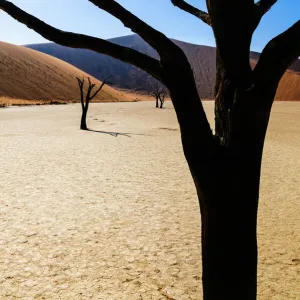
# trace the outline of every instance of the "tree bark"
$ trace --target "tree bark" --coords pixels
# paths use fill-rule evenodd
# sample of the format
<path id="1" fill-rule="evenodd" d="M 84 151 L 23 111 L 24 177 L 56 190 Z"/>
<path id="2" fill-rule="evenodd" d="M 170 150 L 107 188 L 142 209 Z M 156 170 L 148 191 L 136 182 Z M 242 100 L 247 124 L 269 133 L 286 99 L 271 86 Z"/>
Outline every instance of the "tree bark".
<path id="1" fill-rule="evenodd" d="M 214 188 L 212 191 L 213 186 L 208 186 L 206 192 L 198 191 L 199 200 L 201 207 L 202 241 L 203 285 L 204 300 L 256 300 L 257 256 L 256 225 L 257 217 L 259 174 L 254 174 L 245 164 L 241 166 L 242 161 L 238 158 L 230 158 L 225 156 L 223 163 L 218 167 L 219 171 L 216 175 Z M 221 171 L 226 167 L 226 175 Z M 250 161 L 259 160 L 258 156 Z M 246 153 L 241 156 L 248 157 Z"/>
<path id="2" fill-rule="evenodd" d="M 231 103 L 235 103 L 230 111 L 225 110 L 219 117 L 224 125 L 218 132 L 223 140 L 220 144 L 220 148 L 216 160 L 209 162 L 213 170 L 214 178 L 210 178 L 211 183 L 205 189 L 201 188 L 197 177 L 194 177 L 200 202 L 202 225 L 202 251 L 204 300 L 255 300 L 257 293 L 257 217 L 262 156 L 265 137 L 269 119 L 269 113 L 263 113 L 270 110 L 259 106 L 263 100 L 271 105 L 275 96 L 276 87 L 265 89 L 257 87 L 252 90 L 240 92 L 238 88 L 233 88 L 234 93 L 228 91 L 228 86 L 222 86 L 218 95 L 224 99 L 232 97 Z"/>
<path id="3" fill-rule="evenodd" d="M 193 116 L 193 111 L 199 111 L 197 104 L 200 100 L 192 81 L 188 81 L 188 75 L 181 71 L 182 77 L 177 74 L 173 74 L 182 84 L 177 84 L 170 74 L 170 83 L 166 84 L 170 92 L 175 108 L 180 110 L 185 119 L 183 123 L 179 118 L 184 153 L 194 180 L 200 204 L 202 229 L 203 300 L 255 300 L 257 292 L 257 216 L 262 155 L 265 136 L 269 119 L 269 112 L 275 95 L 276 86 L 266 88 L 257 86 L 249 89 L 237 86 L 228 79 L 224 77 L 218 89 L 218 95 L 216 105 L 216 134 L 212 143 L 207 140 L 201 144 L 201 139 L 196 138 L 200 120 Z M 193 109 L 183 107 L 186 98 L 193 99 Z M 267 108 L 259 103 L 269 103 Z M 185 117 L 185 109 L 189 111 Z M 206 136 L 204 131 L 201 136 Z"/>
<path id="4" fill-rule="evenodd" d="M 87 111 L 86 106 L 82 111 L 81 122 L 80 129 L 83 130 L 88 130 L 86 120 L 87 115 Z"/>

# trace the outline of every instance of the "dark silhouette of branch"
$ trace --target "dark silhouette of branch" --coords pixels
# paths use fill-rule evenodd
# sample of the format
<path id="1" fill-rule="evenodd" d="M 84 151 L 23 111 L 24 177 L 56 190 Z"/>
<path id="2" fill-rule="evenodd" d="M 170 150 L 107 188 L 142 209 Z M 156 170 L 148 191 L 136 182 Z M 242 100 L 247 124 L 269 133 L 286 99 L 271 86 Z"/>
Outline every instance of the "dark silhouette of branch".
<path id="1" fill-rule="evenodd" d="M 176 92 L 171 94 L 172 99 L 174 106 L 182 132 L 189 132 L 189 135 L 202 136 L 201 142 L 187 141 L 185 138 L 183 142 L 189 149 L 193 145 L 193 151 L 199 153 L 200 150 L 206 153 L 211 153 L 211 147 L 215 147 L 212 130 L 208 121 L 195 84 L 193 72 L 189 62 L 183 51 L 162 33 L 154 29 L 131 13 L 125 9 L 115 1 L 107 0 L 88 0 L 97 6 L 119 19 L 123 24 L 138 34 L 156 50 L 159 54 L 161 59 L 159 61 L 132 49 L 114 44 L 105 40 L 84 35 L 61 31 L 47 24 L 33 16 L 25 12 L 10 2 L 4 0 L 0 0 L 0 8 L 18 21 L 26 25 L 47 39 L 62 45 L 77 48 L 89 49 L 99 53 L 103 53 L 112 57 L 131 64 L 145 71 L 164 84 Z M 181 93 L 185 95 L 188 88 L 190 96 L 184 97 L 179 96 Z M 181 88 L 183 80 L 189 87 Z"/>
<path id="2" fill-rule="evenodd" d="M 297 60 L 300 55 L 300 19 L 292 26 L 287 30 L 270 41 L 263 50 L 257 65 L 254 71 L 256 81 L 261 83 L 272 82 L 278 84 L 280 80 L 284 73 L 293 62 Z"/>
<path id="3" fill-rule="evenodd" d="M 211 20 L 209 14 L 189 4 L 183 0 L 171 0 L 172 4 L 177 7 L 189 13 L 202 20 L 206 24 L 211 26 Z"/>
<path id="4" fill-rule="evenodd" d="M 124 25 L 126 27 L 130 28 L 131 30 L 139 35 L 150 45 L 158 52 L 161 58 L 167 59 L 171 57 L 173 58 L 179 55 L 180 57 L 184 55 L 181 49 L 162 33 L 156 30 L 143 21 L 127 10 L 115 1 L 107 0 L 88 0 L 98 7 L 103 10 L 107 12 L 121 21 Z"/>
<path id="5" fill-rule="evenodd" d="M 260 17 L 261 16 L 262 16 L 269 11 L 272 7 L 278 0 L 259 0 L 256 4 L 259 10 Z"/>
<path id="6" fill-rule="evenodd" d="M 112 83 L 107 80 L 113 76 L 109 76 L 107 77 L 106 77 L 96 92 L 92 95 L 90 100 L 91 100 L 100 92 L 104 85 L 110 84 Z"/>
<path id="7" fill-rule="evenodd" d="M 18 21 L 24 24 L 31 29 L 32 29 L 47 39 L 64 46 L 75 48 L 82 48 L 91 50 L 100 53 L 105 54 L 117 59 L 131 64 L 146 71 L 154 77 L 160 79 L 161 68 L 159 62 L 155 59 L 130 48 L 117 45 L 102 39 L 89 36 L 86 35 L 63 31 L 51 26 L 22 10 L 9 1 L 0 0 L 0 8 Z"/>
<path id="8" fill-rule="evenodd" d="M 83 78 L 82 80 L 77 77 L 75 78 L 77 79 L 80 91 L 80 93 L 81 99 L 80 97 L 82 109 L 84 109 L 84 101 L 83 88 L 85 79 Z"/>

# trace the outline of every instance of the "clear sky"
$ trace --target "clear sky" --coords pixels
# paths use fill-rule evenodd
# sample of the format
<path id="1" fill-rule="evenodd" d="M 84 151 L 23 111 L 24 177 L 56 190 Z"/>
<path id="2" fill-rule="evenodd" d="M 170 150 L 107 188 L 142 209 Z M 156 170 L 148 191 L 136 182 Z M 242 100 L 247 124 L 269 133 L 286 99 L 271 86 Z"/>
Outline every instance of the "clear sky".
<path id="1" fill-rule="evenodd" d="M 123 26 L 120 22 L 105 12 L 101 11 L 87 0 L 10 0 L 15 4 L 30 13 L 50 24 L 63 30 L 67 30 L 91 35 L 105 39 L 115 37 L 131 34 L 131 31 Z M 196 18 L 182 11 L 171 4 L 170 0 L 117 0 L 119 3 L 155 28 L 160 30 L 168 36 L 176 39 L 197 44 L 214 46 L 214 40 L 211 28 Z M 264 17 L 253 38 L 252 46 L 252 50 L 261 51 L 266 43 L 273 37 L 285 30 L 300 18 L 300 0 L 278 0 L 278 3 Z M 14 20 L 9 16 L 0 10 L 0 40 L 19 45 L 34 43 L 41 43 L 46 41 L 36 33 Z M 205 10 L 205 0 L 188 0 L 189 3 L 201 9 Z"/>

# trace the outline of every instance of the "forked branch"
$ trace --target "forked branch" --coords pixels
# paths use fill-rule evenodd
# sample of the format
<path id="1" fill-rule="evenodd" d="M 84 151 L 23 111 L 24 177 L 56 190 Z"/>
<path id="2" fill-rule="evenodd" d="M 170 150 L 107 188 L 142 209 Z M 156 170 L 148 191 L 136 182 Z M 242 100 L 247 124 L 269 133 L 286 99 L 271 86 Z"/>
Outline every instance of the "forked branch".
<path id="1" fill-rule="evenodd" d="M 182 56 L 182 50 L 176 45 L 168 38 L 162 33 L 156 30 L 127 10 L 115 1 L 109 0 L 88 0 L 98 7 L 103 10 L 107 12 L 121 21 L 124 25 L 124 26 L 129 28 L 140 36 L 159 53 L 160 57 L 167 59 L 171 57 L 173 58 L 179 55 Z"/>
<path id="2" fill-rule="evenodd" d="M 300 19 L 292 26 L 287 30 L 270 41 L 266 46 L 263 51 L 256 67 L 254 70 L 255 78 L 256 82 L 265 82 L 265 81 L 278 83 L 285 72 L 292 63 L 297 60 L 300 55 Z"/>
<path id="3" fill-rule="evenodd" d="M 62 31 L 47 24 L 22 10 L 9 1 L 4 0 L 0 0 L 0 8 L 18 21 L 24 24 L 47 39 L 64 46 L 75 48 L 89 49 L 99 53 L 102 53 L 135 66 L 145 71 L 167 86 L 171 93 L 172 99 L 174 106 L 182 132 L 186 132 L 190 136 L 202 136 L 201 144 L 189 138 L 189 148 L 193 148 L 193 152 L 198 154 L 201 152 L 209 152 L 213 144 L 213 135 L 197 91 L 192 69 L 183 51 L 162 33 L 156 30 L 138 18 L 115 1 L 111 0 L 88 0 L 97 6 L 117 18 L 127 27 L 138 34 L 156 50 L 160 56 L 160 61 L 127 47 L 120 46 L 105 40 L 85 35 Z M 185 90 L 189 91 L 189 97 L 186 97 Z M 179 85 L 184 82 L 185 88 Z M 185 139 L 184 144 L 188 144 Z"/>
<path id="4" fill-rule="evenodd" d="M 209 14 L 187 3 L 186 1 L 182 0 L 171 0 L 172 4 L 177 7 L 189 13 L 202 20 L 206 24 L 211 26 L 211 20 Z"/>
<path id="5" fill-rule="evenodd" d="M 91 100 L 101 91 L 104 86 L 105 85 L 110 84 L 112 83 L 107 80 L 113 76 L 109 76 L 107 77 L 106 77 L 96 92 L 91 96 L 90 100 Z"/>
<path id="6" fill-rule="evenodd" d="M 161 69 L 159 61 L 137 51 L 127 47 L 120 46 L 102 39 L 89 36 L 86 35 L 63 31 L 51 26 L 22 10 L 9 1 L 4 0 L 0 0 L 0 8 L 15 19 L 41 35 L 45 38 L 61 45 L 76 48 L 82 48 L 92 50 L 99 53 L 105 54 L 117 59 L 131 64 L 147 72 L 159 80 L 161 80 Z"/>

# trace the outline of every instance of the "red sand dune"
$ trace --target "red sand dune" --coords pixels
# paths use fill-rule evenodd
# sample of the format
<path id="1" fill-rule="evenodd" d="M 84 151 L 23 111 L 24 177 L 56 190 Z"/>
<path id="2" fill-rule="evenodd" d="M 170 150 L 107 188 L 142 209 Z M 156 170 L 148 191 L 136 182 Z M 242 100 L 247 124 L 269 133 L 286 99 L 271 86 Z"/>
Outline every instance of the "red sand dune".
<path id="1" fill-rule="evenodd" d="M 300 74 L 292 71 L 288 70 L 283 77 L 279 85 L 275 99 L 275 100 L 286 101 L 300 101 Z"/>
<path id="2" fill-rule="evenodd" d="M 73 66 L 63 61 L 53 57 L 31 49 L 2 42 L 0 42 L 0 97 L 14 98 L 28 100 L 52 100 L 75 101 L 79 101 L 79 89 L 77 83 L 76 77 L 85 77 L 90 76 L 93 83 L 100 87 L 101 82 Z M 94 100 L 99 101 L 126 101 L 130 98 L 123 93 L 106 85 Z"/>
<path id="3" fill-rule="evenodd" d="M 280 82 L 275 98 L 275 100 L 280 101 L 300 101 L 300 73 L 294 71 L 290 69 L 285 72 L 285 73 Z M 254 59 L 250 59 L 250 62 L 253 69 L 258 61 Z"/>

